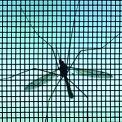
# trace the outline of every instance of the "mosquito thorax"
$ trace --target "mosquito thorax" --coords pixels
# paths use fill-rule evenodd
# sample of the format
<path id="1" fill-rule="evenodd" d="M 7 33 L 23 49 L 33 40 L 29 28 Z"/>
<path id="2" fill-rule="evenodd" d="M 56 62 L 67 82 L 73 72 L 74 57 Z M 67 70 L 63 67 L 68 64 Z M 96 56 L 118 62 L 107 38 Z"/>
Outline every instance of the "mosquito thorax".
<path id="1" fill-rule="evenodd" d="M 64 64 L 64 60 L 63 62 L 62 59 L 59 59 L 59 64 L 61 64 L 59 65 Z"/>

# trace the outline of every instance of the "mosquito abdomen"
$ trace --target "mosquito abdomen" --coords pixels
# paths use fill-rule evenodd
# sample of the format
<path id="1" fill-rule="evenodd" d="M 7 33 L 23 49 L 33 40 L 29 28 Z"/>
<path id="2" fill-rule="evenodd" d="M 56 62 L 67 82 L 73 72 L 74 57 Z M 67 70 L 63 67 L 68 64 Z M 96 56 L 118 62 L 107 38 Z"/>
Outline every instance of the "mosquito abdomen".
<path id="1" fill-rule="evenodd" d="M 68 81 L 68 79 L 69 78 L 65 77 L 64 78 L 67 88 L 68 94 L 70 98 L 73 98 L 74 96 L 71 90 L 70 85 Z"/>

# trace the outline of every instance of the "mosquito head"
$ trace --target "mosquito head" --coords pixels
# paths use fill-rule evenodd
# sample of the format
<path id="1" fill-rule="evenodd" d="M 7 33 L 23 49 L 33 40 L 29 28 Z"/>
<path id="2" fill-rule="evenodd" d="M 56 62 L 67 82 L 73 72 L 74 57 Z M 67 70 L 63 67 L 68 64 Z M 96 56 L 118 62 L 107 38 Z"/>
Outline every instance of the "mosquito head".
<path id="1" fill-rule="evenodd" d="M 64 63 L 60 57 L 59 61 L 59 65 L 60 64 Z"/>

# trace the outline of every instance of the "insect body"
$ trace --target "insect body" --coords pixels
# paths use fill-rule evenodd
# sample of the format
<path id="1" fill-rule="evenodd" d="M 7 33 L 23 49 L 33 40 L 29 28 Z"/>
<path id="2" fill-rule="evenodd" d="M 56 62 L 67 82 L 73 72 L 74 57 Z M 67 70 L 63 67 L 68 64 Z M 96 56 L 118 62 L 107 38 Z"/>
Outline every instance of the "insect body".
<path id="1" fill-rule="evenodd" d="M 64 77 L 65 82 L 67 86 L 68 94 L 70 98 L 73 98 L 73 94 L 70 87 L 70 82 L 69 84 L 67 76 L 68 70 L 68 68 L 66 64 L 60 59 L 59 62 L 60 66 L 59 70 L 60 68 L 60 73 L 61 77 Z"/>
<path id="2" fill-rule="evenodd" d="M 102 47 L 98 48 L 84 49 L 79 51 L 77 55 L 74 59 L 74 60 L 71 64 L 67 63 L 68 61 L 66 63 L 62 60 L 60 56 L 59 57 L 57 58 L 52 45 L 48 42 L 42 37 L 39 34 L 31 24 L 28 18 L 29 17 L 26 17 L 29 22 L 30 27 L 32 28 L 34 33 L 37 34 L 38 38 L 40 38 L 43 40 L 41 41 L 45 43 L 50 47 L 55 58 L 56 64 L 58 68 L 53 71 L 51 71 L 40 69 L 30 69 L 26 71 L 33 70 L 41 70 L 41 71 L 46 73 L 44 74 L 40 74 L 40 77 L 39 75 L 38 79 L 30 81 L 29 84 L 25 85 L 24 91 L 30 92 L 33 88 L 34 91 L 37 87 L 42 86 L 52 80 L 53 77 L 57 77 L 60 76 L 61 78 L 56 85 L 52 93 L 51 94 L 50 98 L 48 100 L 47 105 L 47 109 L 46 114 L 47 112 L 46 119 L 47 121 L 48 119 L 48 113 L 49 101 L 50 101 L 52 97 L 54 92 L 55 92 L 59 82 L 61 82 L 64 77 L 64 79 L 67 89 L 69 98 L 72 98 L 76 96 L 72 93 L 72 91 L 70 85 L 70 84 L 74 84 L 72 85 L 77 88 L 80 93 L 81 91 L 83 95 L 88 99 L 89 95 L 88 97 L 84 92 L 85 91 L 80 90 L 79 86 L 75 85 L 74 82 L 72 82 L 68 76 L 68 72 L 72 71 L 71 70 L 75 71 L 75 73 L 73 72 L 74 73 L 70 73 L 75 76 L 82 76 L 93 77 L 102 79 L 103 78 L 108 79 L 112 78 L 112 75 L 106 72 L 100 71 L 96 69 L 90 69 L 80 68 L 73 67 L 73 64 L 75 64 L 75 61 L 81 53 L 82 52 L 90 50 L 96 50 L 105 48 L 107 45 L 107 44 L 111 43 L 111 41 L 119 35 L 119 34 L 113 38 L 113 39 L 108 42 Z M 71 31 L 74 28 L 75 28 L 75 21 L 77 9 L 75 11 L 73 25 Z M 69 47 L 69 51 L 70 49 L 70 47 L 72 35 L 70 35 L 69 38 L 70 42 Z M 60 70 L 60 74 L 57 74 L 57 70 Z M 21 11 L 26 15 L 22 9 L 21 7 Z M 70 50 L 69 52 L 67 58 L 70 54 Z M 57 62 L 58 59 L 59 58 L 59 63 L 57 63 Z M 15 75 L 20 75 L 21 73 L 17 74 Z M 72 31 L 71 32 L 71 33 L 75 33 Z M 67 60 L 69 60 L 68 57 Z M 25 70 L 24 72 L 26 72 Z M 78 3 L 79 5 L 79 2 Z M 78 81 L 79 83 L 79 80 Z"/>
<path id="3" fill-rule="evenodd" d="M 79 55 L 85 51 L 94 50 L 104 49 L 107 45 L 107 44 L 111 43 L 112 40 L 116 38 L 119 34 L 113 38 L 113 39 L 108 42 L 103 46 L 99 48 L 93 48 L 83 49 L 78 52 L 77 56 L 76 56 L 71 64 L 68 63 L 69 59 L 68 57 L 66 63 L 62 60 L 60 56 L 57 57 L 55 52 L 53 46 L 48 42 L 41 36 L 39 34 L 31 24 L 28 18 L 29 17 L 26 17 L 28 21 L 30 26 L 33 30 L 33 31 L 41 40 L 43 42 L 48 45 L 51 49 L 52 52 L 55 58 L 56 65 L 58 69 L 53 70 L 55 71 L 51 71 L 49 72 L 48 70 L 36 69 L 36 70 L 42 70 L 40 71 L 47 73 L 45 74 L 40 74 L 40 77 L 39 75 L 38 79 L 30 81 L 29 84 L 25 85 L 25 89 L 24 90 L 29 92 L 30 91 L 33 89 L 34 90 L 38 87 L 43 85 L 51 81 L 51 82 L 53 81 L 52 78 L 60 76 L 61 77 L 59 81 L 57 83 L 55 87 L 51 93 L 51 95 L 48 100 L 47 105 L 46 115 L 45 122 L 48 121 L 48 113 L 49 103 L 52 98 L 53 95 L 56 90 L 58 84 L 62 81 L 63 77 L 67 88 L 69 98 L 74 98 L 75 96 L 72 91 L 70 85 L 71 84 L 76 88 L 77 88 L 79 92 L 82 92 L 83 96 L 87 98 L 87 119 L 88 117 L 88 111 L 89 113 L 88 107 L 89 109 L 88 102 L 88 98 L 89 98 L 88 94 L 85 94 L 84 91 L 79 88 L 79 86 L 75 85 L 75 83 L 71 81 L 69 77 L 68 76 L 68 72 L 73 75 L 76 76 L 80 76 L 93 77 L 102 79 L 103 78 L 108 79 L 112 78 L 112 75 L 106 72 L 101 71 L 96 69 L 88 69 L 77 67 L 79 68 L 73 67 L 73 64 L 75 64 L 75 62 Z M 70 49 L 71 43 L 72 33 L 74 33 L 73 28 L 75 28 L 75 21 L 77 9 L 75 11 L 73 25 L 71 29 L 71 35 L 69 37 L 69 49 L 67 58 L 70 54 Z M 60 70 L 60 74 L 57 74 L 57 70 Z M 22 9 L 21 7 L 21 12 L 22 10 L 25 16 L 26 14 Z M 74 73 L 70 72 L 71 70 L 75 71 Z M 78 2 L 78 6 L 79 4 L 81 2 Z M 59 62 L 56 61 L 59 59 Z M 56 51 L 58 52 L 58 48 Z M 31 69 L 31 70 L 35 70 L 35 69 Z M 80 81 L 79 79 L 78 82 Z"/>

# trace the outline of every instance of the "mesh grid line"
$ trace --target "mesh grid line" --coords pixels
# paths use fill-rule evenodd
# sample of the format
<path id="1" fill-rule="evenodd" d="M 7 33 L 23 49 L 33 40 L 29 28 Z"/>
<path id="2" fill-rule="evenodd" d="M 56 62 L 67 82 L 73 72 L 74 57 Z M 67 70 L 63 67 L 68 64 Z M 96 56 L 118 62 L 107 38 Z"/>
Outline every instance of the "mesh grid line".
<path id="1" fill-rule="evenodd" d="M 35 0 L 37 1 L 30 0 L 26 1 L 22 0 L 23 1 L 0 1 L 0 33 L 1 37 L 0 46 L 0 117 L 0 122 L 15 122 L 13 121 L 21 122 L 77 122 L 122 122 L 121 92 L 122 66 L 121 62 L 122 58 L 121 33 L 121 17 L 122 1 L 84 1 L 76 0 L 74 1 L 70 0 L 64 1 L 56 0 L 58 1 L 50 0 Z M 70 87 L 74 97 L 70 98 L 68 94 L 68 87 L 66 86 L 66 82 L 60 73 L 60 67 L 59 58 L 66 63 L 68 68 L 68 74 L 67 76 Z"/>

